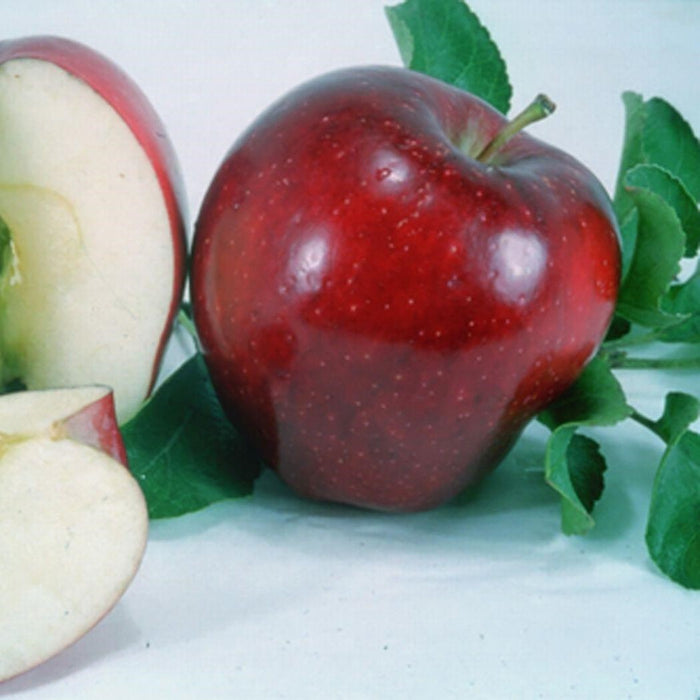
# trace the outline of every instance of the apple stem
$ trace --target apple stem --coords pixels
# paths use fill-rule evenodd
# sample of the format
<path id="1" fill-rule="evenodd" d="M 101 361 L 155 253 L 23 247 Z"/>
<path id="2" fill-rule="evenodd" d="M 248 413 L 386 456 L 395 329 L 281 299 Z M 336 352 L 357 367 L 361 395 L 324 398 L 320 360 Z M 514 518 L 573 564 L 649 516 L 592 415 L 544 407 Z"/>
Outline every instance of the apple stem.
<path id="1" fill-rule="evenodd" d="M 485 147 L 477 157 L 477 160 L 488 164 L 493 158 L 509 140 L 527 126 L 548 116 L 555 110 L 556 105 L 545 94 L 539 94 L 535 98 L 526 108 L 515 117 L 507 123 Z"/>

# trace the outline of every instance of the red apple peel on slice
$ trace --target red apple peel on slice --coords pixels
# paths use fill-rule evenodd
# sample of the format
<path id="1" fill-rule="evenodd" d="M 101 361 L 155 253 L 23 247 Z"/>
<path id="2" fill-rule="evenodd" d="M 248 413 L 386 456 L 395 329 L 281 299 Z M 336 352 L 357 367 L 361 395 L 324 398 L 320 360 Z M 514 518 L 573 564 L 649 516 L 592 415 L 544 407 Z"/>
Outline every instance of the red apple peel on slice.
<path id="1" fill-rule="evenodd" d="M 141 489 L 125 465 L 125 454 L 115 419 L 111 390 L 98 386 L 12 394 L 0 397 L 0 602 L 0 681 L 6 680 L 39 665 L 79 639 L 112 609 L 132 580 L 144 555 L 148 529 L 147 509 Z"/>

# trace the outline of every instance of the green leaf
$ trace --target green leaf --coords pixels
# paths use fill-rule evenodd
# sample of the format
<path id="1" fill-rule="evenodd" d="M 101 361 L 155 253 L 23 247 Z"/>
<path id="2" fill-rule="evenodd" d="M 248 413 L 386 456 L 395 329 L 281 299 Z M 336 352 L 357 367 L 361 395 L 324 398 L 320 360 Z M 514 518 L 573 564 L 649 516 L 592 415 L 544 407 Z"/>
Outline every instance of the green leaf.
<path id="1" fill-rule="evenodd" d="M 647 309 L 641 308 L 633 303 L 629 304 L 619 300 L 616 310 L 621 317 L 626 319 L 641 326 L 658 329 L 660 333 L 665 328 L 677 327 L 686 317 L 679 317 L 673 314 L 667 313 L 660 309 Z"/>
<path id="2" fill-rule="evenodd" d="M 605 342 L 614 341 L 629 335 L 632 329 L 631 323 L 625 319 L 618 316 L 614 316 L 611 323 L 605 338 Z"/>
<path id="3" fill-rule="evenodd" d="M 137 415 L 122 427 L 130 467 L 143 489 L 151 518 L 167 518 L 198 510 L 216 501 L 249 495 L 259 471 L 257 460 L 249 453 L 240 436 L 224 415 L 213 389 L 201 354 L 197 353 L 168 378 Z"/>
<path id="4" fill-rule="evenodd" d="M 646 162 L 642 146 L 642 139 L 645 120 L 644 102 L 641 95 L 629 91 L 622 94 L 622 98 L 625 110 L 625 125 L 623 147 L 613 202 L 616 215 L 619 222 L 626 221 L 630 213 L 634 208 L 634 203 L 626 188 L 624 179 L 628 171 L 638 165 Z"/>
<path id="5" fill-rule="evenodd" d="M 621 279 L 623 282 L 627 279 L 632 263 L 637 244 L 639 225 L 639 212 L 634 206 L 628 212 L 624 219 L 619 221 L 619 227 L 622 244 L 622 252 Z M 632 201 L 631 197 L 628 193 L 629 200 Z"/>
<path id="6" fill-rule="evenodd" d="M 679 584 L 692 589 L 700 589 L 700 435 L 690 431 L 685 431 L 667 448 L 657 472 L 653 489 L 645 538 L 650 555 L 660 570 Z"/>
<path id="7" fill-rule="evenodd" d="M 700 144 L 687 123 L 671 105 L 658 97 L 645 101 L 640 95 L 627 91 L 623 96 L 626 118 L 623 150 L 614 197 L 614 209 L 620 225 L 623 247 L 623 279 L 617 313 L 631 321 L 649 327 L 661 327 L 677 323 L 680 319 L 669 313 L 663 299 L 679 269 L 680 259 L 697 254 L 700 237 L 700 215 L 697 204 L 700 187 Z"/>
<path id="8" fill-rule="evenodd" d="M 685 257 L 693 257 L 697 252 L 700 235 L 700 211 L 695 200 L 680 180 L 670 172 L 657 165 L 637 165 L 626 173 L 625 181 L 627 186 L 637 189 L 647 190 L 661 197 L 667 204 L 671 206 L 677 215 L 686 239 Z"/>
<path id="9" fill-rule="evenodd" d="M 632 410 L 628 404 L 622 387 L 610 369 L 606 361 L 600 357 L 594 357 L 573 385 L 541 414 L 537 418 L 552 430 L 565 425 L 588 426 L 607 426 L 616 424 L 631 415 Z"/>
<path id="10" fill-rule="evenodd" d="M 662 415 L 653 425 L 654 432 L 669 445 L 676 443 L 682 435 L 700 415 L 700 401 L 694 396 L 681 392 L 669 392 L 666 397 L 664 410 Z"/>
<path id="11" fill-rule="evenodd" d="M 595 525 L 591 513 L 604 488 L 603 474 L 606 468 L 605 460 L 594 440 L 576 432 L 580 427 L 605 426 L 616 424 L 632 414 L 632 410 L 627 403 L 623 390 L 604 359 L 594 358 L 585 369 L 575 384 L 537 418 L 553 431 L 547 443 L 545 459 L 545 480 L 561 495 L 562 529 L 566 534 L 584 534 Z"/>
<path id="12" fill-rule="evenodd" d="M 398 45 L 404 65 L 413 70 L 424 73 L 479 96 L 504 114 L 509 110 L 512 90 L 507 74 L 506 66 L 498 48 L 483 25 L 463 0 L 446 0 L 439 2 L 432 0 L 406 0 L 401 4 L 385 8 L 388 19 Z"/>
<path id="13" fill-rule="evenodd" d="M 606 468 L 606 464 L 597 444 L 594 440 L 576 433 L 574 426 L 566 426 L 554 431 L 548 442 L 545 464 L 545 479 L 561 496 L 562 531 L 567 535 L 584 534 L 594 526 L 594 520 L 591 513 L 596 502 L 601 496 L 604 486 L 603 474 Z"/>
<path id="14" fill-rule="evenodd" d="M 664 311 L 679 318 L 679 323 L 660 329 L 658 339 L 664 342 L 681 343 L 700 343 L 700 263 L 695 271 L 685 282 L 673 285 L 663 300 L 662 305 Z"/>
<path id="15" fill-rule="evenodd" d="M 661 98 L 653 97 L 645 103 L 645 122 L 642 138 L 642 149 L 646 163 L 659 165 L 677 177 L 685 186 L 695 200 L 700 200 L 700 143 L 687 122 L 674 107 Z"/>
<path id="16" fill-rule="evenodd" d="M 626 117 L 623 149 L 614 198 L 615 210 L 619 221 L 624 221 L 633 205 L 626 190 L 625 179 L 629 171 L 638 165 L 655 165 L 668 172 L 679 181 L 696 202 L 700 199 L 700 143 L 689 125 L 673 106 L 657 96 L 644 102 L 641 95 L 626 91 L 623 96 Z"/>
<path id="17" fill-rule="evenodd" d="M 627 184 L 627 189 L 637 209 L 638 217 L 636 244 L 626 277 L 623 281 L 618 296 L 617 313 L 633 322 L 652 327 L 667 325 L 678 322 L 679 318 L 662 310 L 662 301 L 680 270 L 680 264 L 686 245 L 682 225 L 674 209 L 657 192 L 634 185 L 633 177 Z"/>

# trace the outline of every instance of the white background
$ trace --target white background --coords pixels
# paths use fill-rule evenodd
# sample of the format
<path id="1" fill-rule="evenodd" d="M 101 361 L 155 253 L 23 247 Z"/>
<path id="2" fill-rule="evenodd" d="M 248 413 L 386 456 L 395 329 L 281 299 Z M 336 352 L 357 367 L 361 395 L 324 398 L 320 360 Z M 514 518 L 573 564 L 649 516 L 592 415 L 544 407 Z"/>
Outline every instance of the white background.
<path id="1" fill-rule="evenodd" d="M 607 490 L 597 509 L 598 526 L 587 538 L 567 538 L 559 532 L 557 499 L 541 480 L 542 433 L 531 429 L 507 460 L 469 503 L 412 516 L 388 516 L 301 502 L 267 473 L 252 499 L 220 504 L 195 515 L 153 524 L 147 554 L 137 578 L 116 609 L 84 639 L 43 666 L 0 687 L 0 698 L 295 698 L 614 698 L 690 700 L 700 699 L 700 593 L 687 592 L 661 576 L 647 558 L 643 538 L 646 509 L 660 444 L 632 425 L 601 433 L 611 465 Z M 303 80 L 336 67 L 372 63 L 400 63 L 381 0 L 167 0 L 3 1 L 0 5 L 0 31 L 7 37 L 41 33 L 60 34 L 86 42 L 119 63 L 144 89 L 165 122 L 182 163 L 193 221 L 208 182 L 232 141 L 272 101 Z M 472 0 L 471 6 L 490 29 L 509 66 L 516 110 L 542 90 L 558 103 L 557 113 L 531 131 L 579 157 L 612 189 L 622 141 L 623 113 L 620 95 L 625 88 L 668 98 L 700 133 L 700 2 L 689 0 L 646 1 Z M 700 389 L 698 377 L 680 373 L 655 379 L 642 375 L 622 377 L 640 408 L 656 415 L 665 388 Z M 182 348 L 171 349 L 168 369 L 182 359 Z"/>

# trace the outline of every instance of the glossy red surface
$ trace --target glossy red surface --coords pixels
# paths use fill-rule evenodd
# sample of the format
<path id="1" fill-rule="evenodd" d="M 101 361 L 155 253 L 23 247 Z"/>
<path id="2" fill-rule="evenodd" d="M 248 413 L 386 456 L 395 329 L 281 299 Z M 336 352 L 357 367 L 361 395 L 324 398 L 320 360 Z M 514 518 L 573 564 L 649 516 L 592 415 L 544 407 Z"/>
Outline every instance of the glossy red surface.
<path id="1" fill-rule="evenodd" d="M 232 148 L 218 172 L 203 203 L 194 241 L 192 290 L 195 318 L 212 376 L 226 410 L 285 481 L 302 495 L 388 510 L 412 510 L 432 507 L 453 496 L 501 461 L 529 419 L 572 382 L 600 343 L 614 307 L 619 275 L 619 244 L 607 196 L 593 176 L 572 158 L 525 135 L 517 135 L 488 166 L 463 151 L 478 152 L 504 124 L 504 117 L 475 98 L 425 77 L 399 69 L 371 68 L 342 71 L 310 82 L 271 107 Z"/>

